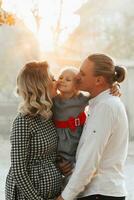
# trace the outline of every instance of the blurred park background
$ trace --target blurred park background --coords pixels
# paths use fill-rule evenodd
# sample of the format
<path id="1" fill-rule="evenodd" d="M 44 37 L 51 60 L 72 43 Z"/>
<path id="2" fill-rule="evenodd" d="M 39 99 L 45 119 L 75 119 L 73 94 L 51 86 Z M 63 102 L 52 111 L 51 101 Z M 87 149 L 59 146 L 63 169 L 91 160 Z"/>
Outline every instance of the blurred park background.
<path id="1" fill-rule="evenodd" d="M 17 112 L 17 109 L 19 98 L 15 96 L 15 90 L 16 76 L 20 68 L 27 62 L 31 60 L 47 60 L 51 67 L 51 70 L 56 77 L 60 69 L 65 66 L 74 66 L 79 67 L 86 56 L 92 53 L 104 53 L 108 54 L 114 58 L 116 63 L 127 67 L 128 71 L 128 75 L 126 81 L 121 85 L 122 95 L 122 100 L 125 105 L 129 122 L 130 140 L 128 157 L 125 170 L 126 170 L 126 177 L 128 192 L 127 200 L 134 200 L 134 178 L 131 177 L 134 172 L 134 109 L 133 101 L 134 99 L 134 88 L 133 84 L 134 76 L 134 1 L 132 0 L 49 0 L 0 0 L 0 199 L 4 200 L 4 189 L 5 179 L 10 163 L 9 159 L 10 145 L 9 141 L 11 124 Z"/>

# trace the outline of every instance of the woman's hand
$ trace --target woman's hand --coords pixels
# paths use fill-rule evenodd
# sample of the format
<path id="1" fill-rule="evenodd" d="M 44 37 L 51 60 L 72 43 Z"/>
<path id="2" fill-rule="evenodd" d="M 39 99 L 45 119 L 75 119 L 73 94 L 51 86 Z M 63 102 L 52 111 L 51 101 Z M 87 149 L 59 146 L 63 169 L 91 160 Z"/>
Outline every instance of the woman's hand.
<path id="1" fill-rule="evenodd" d="M 72 163 L 63 159 L 62 160 L 62 161 L 57 162 L 57 165 L 63 175 L 66 176 L 70 175 L 72 173 L 73 165 Z"/>
<path id="2" fill-rule="evenodd" d="M 114 96 L 119 96 L 120 98 L 121 94 L 122 96 L 119 83 L 115 82 L 110 89 L 110 94 L 112 94 Z"/>

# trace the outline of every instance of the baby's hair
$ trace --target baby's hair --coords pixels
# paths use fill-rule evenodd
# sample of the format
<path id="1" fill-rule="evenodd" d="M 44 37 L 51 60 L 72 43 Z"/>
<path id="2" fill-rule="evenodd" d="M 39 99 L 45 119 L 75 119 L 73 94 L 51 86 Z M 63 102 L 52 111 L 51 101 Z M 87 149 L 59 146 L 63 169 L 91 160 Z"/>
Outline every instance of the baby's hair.
<path id="1" fill-rule="evenodd" d="M 78 74 L 79 70 L 77 67 L 72 66 L 68 66 L 66 67 L 61 69 L 59 74 L 61 75 L 63 72 L 68 71 L 73 72 L 76 76 Z"/>

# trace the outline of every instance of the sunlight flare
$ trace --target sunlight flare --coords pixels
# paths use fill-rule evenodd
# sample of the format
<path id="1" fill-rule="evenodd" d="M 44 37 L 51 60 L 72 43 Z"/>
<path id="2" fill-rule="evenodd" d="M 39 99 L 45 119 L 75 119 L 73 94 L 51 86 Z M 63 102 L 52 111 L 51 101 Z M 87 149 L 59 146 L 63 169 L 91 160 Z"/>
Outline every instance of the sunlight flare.
<path id="1" fill-rule="evenodd" d="M 3 5 L 4 9 L 5 9 L 12 12 L 18 17 L 23 20 L 27 27 L 37 36 L 41 50 L 44 51 L 53 51 L 58 47 L 62 45 L 68 38 L 69 36 L 78 25 L 80 20 L 78 15 L 75 14 L 75 11 L 86 1 L 82 0 L 74 0 L 73 2 L 70 0 L 54 0 L 56 1 L 50 0 L 28 0 L 30 1 L 25 0 L 21 1 L 22 0 L 3 0 Z"/>

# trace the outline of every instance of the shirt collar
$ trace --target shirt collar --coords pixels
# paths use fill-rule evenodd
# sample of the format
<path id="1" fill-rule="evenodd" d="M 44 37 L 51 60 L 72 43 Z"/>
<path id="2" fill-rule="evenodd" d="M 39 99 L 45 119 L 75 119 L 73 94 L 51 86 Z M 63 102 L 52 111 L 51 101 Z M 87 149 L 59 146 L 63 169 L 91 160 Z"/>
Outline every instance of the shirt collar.
<path id="1" fill-rule="evenodd" d="M 89 100 L 89 106 L 93 106 L 102 99 L 106 98 L 105 97 L 110 95 L 110 89 L 108 89 L 100 93 L 95 97 Z"/>

